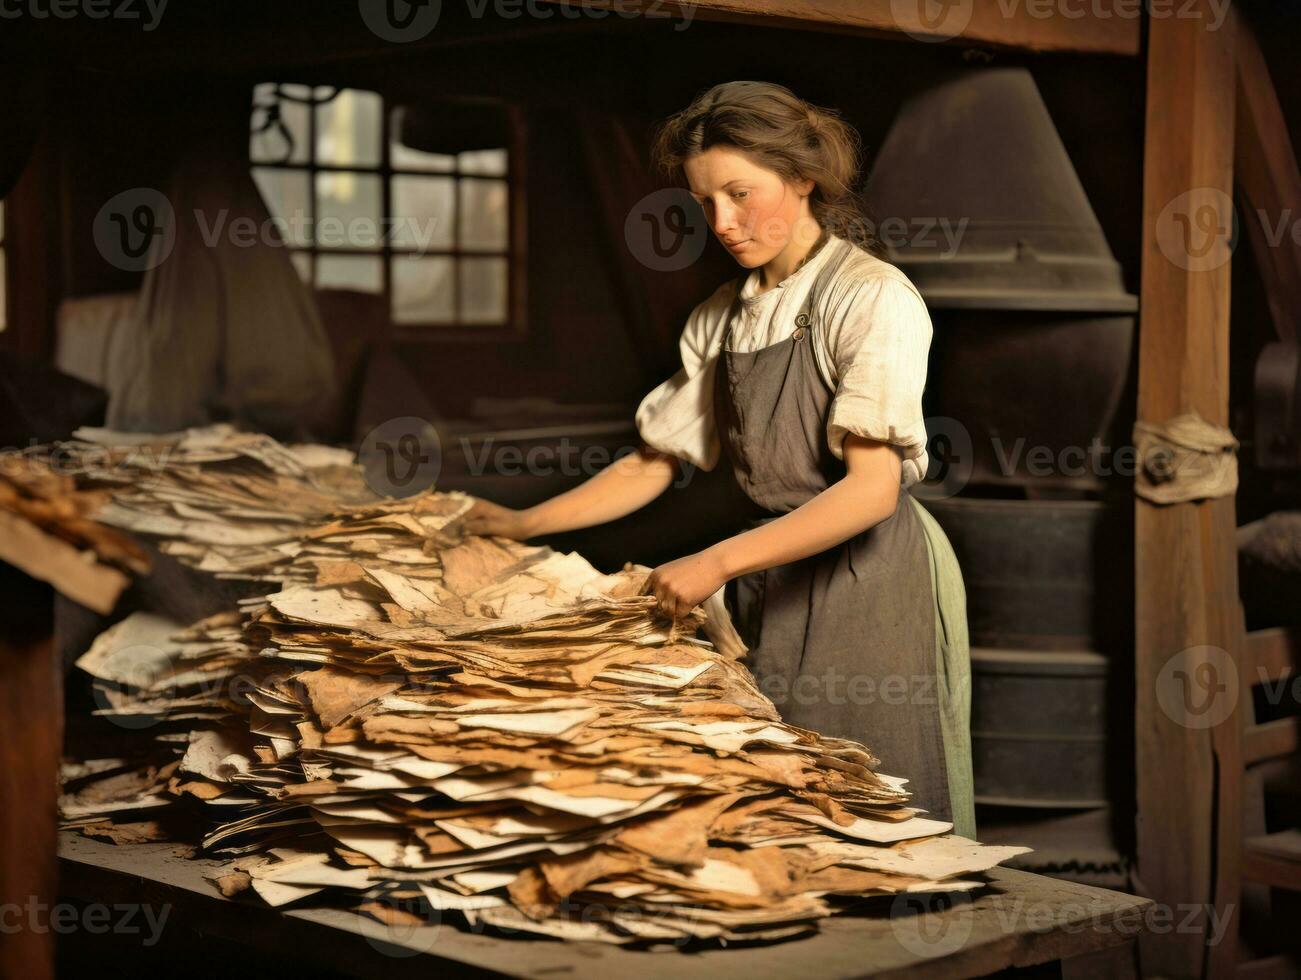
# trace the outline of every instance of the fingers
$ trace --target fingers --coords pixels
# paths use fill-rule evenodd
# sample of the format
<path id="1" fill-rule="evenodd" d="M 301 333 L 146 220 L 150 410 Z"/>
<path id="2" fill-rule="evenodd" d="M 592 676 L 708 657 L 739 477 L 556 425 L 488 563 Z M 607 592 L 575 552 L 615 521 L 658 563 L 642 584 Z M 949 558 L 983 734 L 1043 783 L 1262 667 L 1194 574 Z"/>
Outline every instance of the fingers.
<path id="1" fill-rule="evenodd" d="M 653 571 L 647 578 L 640 594 L 653 596 L 656 601 L 656 613 L 661 616 L 666 615 L 666 589 L 658 573 Z"/>
<path id="2" fill-rule="evenodd" d="M 462 526 L 468 533 L 483 536 L 493 536 L 516 537 L 516 530 L 511 519 L 513 513 L 504 507 L 477 498 L 475 502 L 462 518 Z"/>
<path id="3" fill-rule="evenodd" d="M 680 619 L 690 611 L 690 607 L 686 606 L 677 592 L 653 572 L 648 578 L 641 594 L 654 596 L 656 600 L 656 611 L 659 616 L 672 620 Z"/>

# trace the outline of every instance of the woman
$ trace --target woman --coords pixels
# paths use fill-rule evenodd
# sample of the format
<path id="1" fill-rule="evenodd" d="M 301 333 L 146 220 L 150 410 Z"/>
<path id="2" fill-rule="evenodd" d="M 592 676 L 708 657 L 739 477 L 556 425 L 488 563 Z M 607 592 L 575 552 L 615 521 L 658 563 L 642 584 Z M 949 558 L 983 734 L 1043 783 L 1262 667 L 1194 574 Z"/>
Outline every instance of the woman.
<path id="1" fill-rule="evenodd" d="M 771 83 L 736 82 L 715 86 L 663 126 L 656 145 L 657 163 L 689 187 L 717 237 L 749 275 L 724 285 L 692 312 L 679 343 L 684 367 L 644 399 L 635 418 L 645 446 L 574 489 L 521 512 L 478 501 L 468 517 L 470 530 L 521 539 L 600 524 L 629 514 L 657 497 L 673 483 L 680 460 L 711 470 L 723 456 L 755 511 L 748 530 L 655 569 L 647 585 L 665 615 L 680 616 L 730 582 L 739 627 L 750 648 L 750 665 L 761 687 L 791 724 L 863 742 L 882 760 L 882 772 L 907 777 L 915 804 L 969 836 L 974 833 L 968 724 L 970 683 L 964 593 L 951 548 L 936 524 L 907 491 L 927 471 L 926 434 L 920 405 L 932 327 L 923 301 L 903 272 L 875 256 L 852 189 L 857 175 L 857 135 L 838 117 Z"/>

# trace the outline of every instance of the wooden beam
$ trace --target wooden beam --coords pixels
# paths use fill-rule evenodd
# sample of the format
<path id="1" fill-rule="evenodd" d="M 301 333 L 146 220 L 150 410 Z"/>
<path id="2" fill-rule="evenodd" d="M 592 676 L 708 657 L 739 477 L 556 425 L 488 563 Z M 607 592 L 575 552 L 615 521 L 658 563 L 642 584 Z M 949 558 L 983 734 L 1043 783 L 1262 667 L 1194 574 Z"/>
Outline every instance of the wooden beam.
<path id="1" fill-rule="evenodd" d="M 1020 50 L 1092 53 L 1136 57 L 1140 52 L 1140 4 L 1131 0 L 1093 0 L 1089 3 L 1049 3 L 1038 0 L 999 3 L 994 0 L 745 0 L 543 0 L 556 5 L 611 11 L 611 16 L 646 15 L 735 22 L 808 29 L 861 32 L 889 38 L 939 42 L 951 40 Z"/>
<path id="2" fill-rule="evenodd" d="M 1246 667 L 1247 678 L 1251 684 L 1275 681 L 1295 673 L 1301 673 L 1301 627 L 1279 627 L 1253 631 L 1246 636 L 1248 656 Z"/>
<path id="3" fill-rule="evenodd" d="M 1301 748 L 1301 717 L 1288 717 L 1269 722 L 1249 726 L 1244 733 L 1242 754 L 1244 765 L 1250 765 L 1270 759 L 1286 757 L 1295 753 Z"/>
<path id="4" fill-rule="evenodd" d="M 1219 724 L 1201 728 L 1203 717 L 1179 713 L 1180 698 L 1204 711 L 1238 661 L 1243 643 L 1242 612 L 1238 594 L 1233 497 L 1160 506 L 1136 498 L 1136 631 L 1137 873 L 1147 894 L 1173 911 L 1201 908 L 1212 902 L 1229 858 L 1216 850 L 1217 836 L 1241 839 L 1238 808 L 1217 808 L 1218 776 L 1242 767 L 1232 756 L 1240 740 L 1232 726 L 1240 724 L 1236 704 L 1210 705 Z M 1191 410 L 1216 425 L 1228 425 L 1230 252 L 1233 137 L 1233 18 L 1215 27 L 1213 0 L 1194 0 L 1181 6 L 1181 16 L 1149 18 L 1145 141 L 1137 420 L 1155 424 Z M 1206 968 L 1206 933 L 1169 930 L 1142 941 L 1143 975 L 1201 976 Z"/>
<path id="5" fill-rule="evenodd" d="M 0 976 L 43 980 L 54 977 L 53 937 L 46 918 L 57 897 L 57 868 L 56 857 L 58 778 L 63 732 L 62 670 L 51 637 L 30 641 L 0 640 L 0 711 L 5 719 L 6 737 L 0 741 L 0 885 L 0 907 L 7 911 L 4 934 L 0 944 Z"/>

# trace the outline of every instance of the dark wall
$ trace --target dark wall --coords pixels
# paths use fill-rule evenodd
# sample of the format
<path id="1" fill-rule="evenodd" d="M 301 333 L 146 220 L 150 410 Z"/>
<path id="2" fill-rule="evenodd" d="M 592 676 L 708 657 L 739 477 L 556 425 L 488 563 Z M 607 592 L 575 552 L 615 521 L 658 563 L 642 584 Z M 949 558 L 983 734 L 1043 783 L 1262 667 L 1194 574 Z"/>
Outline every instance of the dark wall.
<path id="1" fill-rule="evenodd" d="M 1138 59 L 1003 54 L 936 45 L 699 22 L 677 31 L 671 23 L 616 21 L 531 25 L 516 22 L 505 37 L 410 51 L 398 46 L 333 59 L 328 45 L 286 44 L 282 58 L 246 51 L 244 59 L 282 66 L 300 59 L 299 68 L 217 64 L 220 47 L 208 58 L 198 52 L 185 72 L 172 48 L 140 47 L 147 54 L 117 58 L 101 47 L 72 48 L 70 69 L 55 86 L 53 121 L 57 143 L 61 238 L 60 293 L 69 296 L 133 287 L 133 278 L 101 262 L 90 238 L 91 223 L 101 204 L 120 189 L 162 185 L 177 151 L 209 117 L 238 118 L 253 81 L 273 79 L 327 82 L 377 88 L 394 99 L 447 94 L 503 95 L 524 103 L 526 120 L 529 278 L 526 338 L 508 342 L 442 341 L 404 344 L 403 358 L 440 412 L 461 416 L 475 396 L 550 396 L 565 402 L 634 402 L 673 365 L 673 340 L 690 308 L 736 268 L 713 242 L 698 266 L 681 275 L 644 271 L 645 285 L 658 299 L 657 350 L 647 351 L 630 324 L 627 289 L 614 273 L 623 244 L 610 230 L 619 227 L 599 201 L 579 136 L 587 114 L 614 112 L 639 146 L 646 146 L 655 123 L 715 82 L 740 77 L 780 81 L 812 101 L 839 108 L 862 132 L 868 166 L 901 102 L 940 71 L 965 66 L 1025 64 L 1033 71 L 1111 244 L 1136 291 L 1141 189 L 1143 67 Z M 348 47 L 322 26 L 338 48 Z M 466 33 L 488 29 L 477 22 Z"/>

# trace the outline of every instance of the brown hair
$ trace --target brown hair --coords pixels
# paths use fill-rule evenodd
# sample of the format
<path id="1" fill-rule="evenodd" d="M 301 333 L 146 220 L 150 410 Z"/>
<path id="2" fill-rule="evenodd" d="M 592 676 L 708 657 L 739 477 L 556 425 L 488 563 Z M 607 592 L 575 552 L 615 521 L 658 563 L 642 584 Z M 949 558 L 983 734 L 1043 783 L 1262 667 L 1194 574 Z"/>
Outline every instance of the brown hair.
<path id="1" fill-rule="evenodd" d="M 743 151 L 756 163 L 789 180 L 809 179 L 816 185 L 810 195 L 811 210 L 821 227 L 875 254 L 880 251 L 854 186 L 859 172 L 861 142 L 857 131 L 834 110 L 812 105 L 779 84 L 751 81 L 721 83 L 701 94 L 684 110 L 664 121 L 657 134 L 651 158 L 666 175 L 680 183 L 684 180 L 683 165 L 688 158 L 720 144 Z"/>

